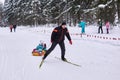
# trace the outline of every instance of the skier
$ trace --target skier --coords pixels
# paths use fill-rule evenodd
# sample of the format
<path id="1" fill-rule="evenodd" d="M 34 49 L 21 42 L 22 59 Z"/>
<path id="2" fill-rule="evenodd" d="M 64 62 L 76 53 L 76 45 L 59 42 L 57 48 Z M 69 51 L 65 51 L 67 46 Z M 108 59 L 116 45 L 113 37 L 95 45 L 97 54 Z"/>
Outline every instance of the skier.
<path id="1" fill-rule="evenodd" d="M 10 25 L 10 32 L 12 32 L 13 26 L 14 25 Z"/>
<path id="2" fill-rule="evenodd" d="M 43 62 L 45 59 L 51 52 L 56 46 L 58 43 L 61 49 L 61 58 L 63 61 L 67 61 L 65 57 L 65 46 L 64 42 L 65 36 L 68 38 L 70 44 L 72 45 L 72 41 L 67 28 L 66 29 L 66 24 L 64 21 L 61 25 L 61 26 L 56 27 L 53 31 L 51 35 L 51 39 L 52 45 L 51 46 L 46 52 L 42 59 Z"/>
<path id="3" fill-rule="evenodd" d="M 81 33 L 85 33 L 85 28 L 86 22 L 82 21 L 78 24 L 80 25 L 78 26 L 82 28 Z"/>
<path id="4" fill-rule="evenodd" d="M 108 20 L 105 25 L 106 27 L 107 33 L 108 35 L 109 31 L 110 24 Z"/>
<path id="5" fill-rule="evenodd" d="M 100 33 L 100 29 L 102 34 L 103 33 L 102 24 L 102 20 L 100 18 L 98 21 L 98 27 L 99 25 L 98 32 L 99 33 Z"/>
<path id="6" fill-rule="evenodd" d="M 13 25 L 14 33 L 16 30 L 16 25 Z"/>

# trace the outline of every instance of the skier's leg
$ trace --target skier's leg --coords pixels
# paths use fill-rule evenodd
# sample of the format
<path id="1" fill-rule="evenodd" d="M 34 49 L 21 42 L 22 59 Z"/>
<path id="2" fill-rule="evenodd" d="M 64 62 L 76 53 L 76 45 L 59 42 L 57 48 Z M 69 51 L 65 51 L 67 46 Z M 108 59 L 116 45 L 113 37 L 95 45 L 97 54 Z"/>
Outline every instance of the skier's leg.
<path id="1" fill-rule="evenodd" d="M 100 26 L 98 29 L 98 33 L 100 33 Z"/>
<path id="2" fill-rule="evenodd" d="M 107 35 L 109 32 L 107 28 L 107 30 Z"/>
<path id="3" fill-rule="evenodd" d="M 82 34 L 84 31 L 83 30 L 83 26 L 82 29 Z"/>
<path id="4" fill-rule="evenodd" d="M 85 27 L 83 27 L 83 33 L 85 33 Z"/>
<path id="5" fill-rule="evenodd" d="M 12 28 L 11 27 L 10 32 L 12 32 Z"/>
<path id="6" fill-rule="evenodd" d="M 14 31 L 15 33 L 15 29 L 13 27 Z"/>
<path id="7" fill-rule="evenodd" d="M 101 26 L 101 33 L 103 33 L 103 30 Z"/>
<path id="8" fill-rule="evenodd" d="M 60 42 L 59 45 L 61 49 L 61 59 L 64 60 L 65 58 L 65 46 L 64 41 L 62 42 Z"/>
<path id="9" fill-rule="evenodd" d="M 46 52 L 43 58 L 44 59 L 50 54 L 52 50 L 56 47 L 57 43 L 55 42 L 53 42 L 51 46 Z"/>

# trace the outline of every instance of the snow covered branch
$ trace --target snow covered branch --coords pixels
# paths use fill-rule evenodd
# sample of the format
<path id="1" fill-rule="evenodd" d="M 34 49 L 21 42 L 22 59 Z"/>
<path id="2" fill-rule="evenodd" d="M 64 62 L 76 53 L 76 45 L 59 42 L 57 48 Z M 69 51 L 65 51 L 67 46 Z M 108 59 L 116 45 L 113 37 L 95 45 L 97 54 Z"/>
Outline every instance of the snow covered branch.
<path id="1" fill-rule="evenodd" d="M 56 19 L 60 18 L 63 14 L 71 10 L 73 8 L 72 7 L 68 8 L 68 9 L 64 11 L 59 15 L 54 19 Z"/>
<path id="2" fill-rule="evenodd" d="M 91 11 L 93 11 L 99 8 L 104 8 L 109 5 L 109 4 L 113 2 L 113 0 L 112 0 L 110 1 L 109 1 L 105 4 L 101 4 L 96 7 L 95 7 L 91 9 L 87 9 L 83 10 L 86 14 L 87 13 Z"/>

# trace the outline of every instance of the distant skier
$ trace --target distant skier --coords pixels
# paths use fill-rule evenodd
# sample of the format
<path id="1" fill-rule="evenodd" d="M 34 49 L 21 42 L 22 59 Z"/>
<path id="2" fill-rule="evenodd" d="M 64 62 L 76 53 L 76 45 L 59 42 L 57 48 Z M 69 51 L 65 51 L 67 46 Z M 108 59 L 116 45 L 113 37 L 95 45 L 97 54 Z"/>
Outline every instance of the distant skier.
<path id="1" fill-rule="evenodd" d="M 10 32 L 12 32 L 13 26 L 14 25 L 10 25 Z"/>
<path id="2" fill-rule="evenodd" d="M 65 35 L 68 39 L 70 44 L 72 45 L 72 41 L 70 36 L 69 33 L 68 29 L 66 28 L 66 24 L 64 21 L 61 25 L 61 26 L 56 27 L 53 31 L 51 35 L 51 40 L 52 44 L 50 48 L 46 51 L 46 53 L 43 58 L 42 61 L 43 62 L 47 56 L 52 52 L 50 51 L 54 51 L 53 50 L 56 46 L 58 43 L 61 49 L 61 58 L 63 61 L 67 61 L 65 57 L 65 44 L 64 43 Z"/>
<path id="3" fill-rule="evenodd" d="M 100 33 L 100 29 L 102 34 L 103 33 L 102 24 L 102 20 L 100 18 L 98 21 L 98 27 L 99 25 L 98 32 L 99 33 Z"/>
<path id="4" fill-rule="evenodd" d="M 109 34 L 109 32 L 110 24 L 108 20 L 105 25 L 106 27 L 107 34 Z"/>
<path id="5" fill-rule="evenodd" d="M 86 22 L 82 21 L 78 24 L 80 25 L 78 26 L 82 28 L 81 32 L 82 34 L 86 32 L 85 31 Z"/>
<path id="6" fill-rule="evenodd" d="M 16 25 L 13 25 L 14 32 L 16 32 Z"/>

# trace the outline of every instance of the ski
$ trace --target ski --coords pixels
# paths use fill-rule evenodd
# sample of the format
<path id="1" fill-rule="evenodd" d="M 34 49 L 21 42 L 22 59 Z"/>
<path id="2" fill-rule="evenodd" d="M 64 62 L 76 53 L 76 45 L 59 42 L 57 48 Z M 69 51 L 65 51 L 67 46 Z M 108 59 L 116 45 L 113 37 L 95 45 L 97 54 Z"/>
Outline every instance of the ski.
<path id="1" fill-rule="evenodd" d="M 42 65 L 44 61 L 44 60 L 42 60 L 39 66 L 40 69 Z"/>
<path id="2" fill-rule="evenodd" d="M 68 61 L 62 61 L 65 62 L 78 67 L 81 67 L 81 65 Z M 42 65 L 43 65 L 44 61 L 45 60 L 42 60 L 39 66 L 40 69 Z M 54 57 L 57 59 L 62 60 L 58 57 Z"/>
<path id="3" fill-rule="evenodd" d="M 68 61 L 63 61 L 65 62 L 78 67 L 81 67 L 81 65 Z M 54 57 L 57 59 L 62 60 L 58 57 Z"/>

